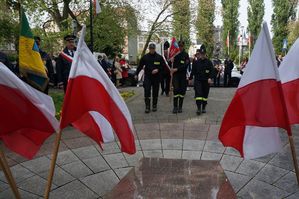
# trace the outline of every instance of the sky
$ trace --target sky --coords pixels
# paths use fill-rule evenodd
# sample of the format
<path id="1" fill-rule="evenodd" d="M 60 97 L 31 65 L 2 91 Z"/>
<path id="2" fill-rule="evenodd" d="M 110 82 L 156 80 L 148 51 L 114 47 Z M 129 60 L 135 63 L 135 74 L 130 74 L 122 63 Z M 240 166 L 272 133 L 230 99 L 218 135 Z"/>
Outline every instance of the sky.
<path id="1" fill-rule="evenodd" d="M 248 0 L 240 0 L 239 15 L 240 26 L 248 27 L 246 26 L 248 25 L 247 18 L 247 14 Z M 265 10 L 264 21 L 266 21 L 270 27 L 271 18 L 272 14 L 273 14 L 272 1 L 273 0 L 264 0 L 265 6 Z M 216 25 L 222 25 L 222 17 L 223 16 L 217 15 L 215 20 L 214 23 Z M 216 0 L 216 7 L 221 7 L 221 0 Z"/>
<path id="2" fill-rule="evenodd" d="M 248 0 L 240 0 L 239 15 L 240 27 L 244 25 L 245 31 L 248 25 L 247 18 L 247 14 Z M 137 4 L 142 5 L 141 9 L 145 15 L 145 16 L 144 20 L 149 19 L 153 19 L 159 10 L 158 8 L 154 9 L 150 9 L 142 10 L 148 6 L 143 6 L 150 3 L 147 3 L 151 1 L 146 0 L 133 0 L 133 2 L 135 1 Z M 264 0 L 265 6 L 265 12 L 264 19 L 268 24 L 268 25 L 271 32 L 271 21 L 271 17 L 273 13 L 272 2 L 272 0 Z M 221 14 L 216 14 L 214 24 L 216 26 L 222 26 L 222 18 Z M 221 0 L 215 0 L 216 6 L 216 13 L 220 13 L 222 5 L 221 4 Z M 191 38 L 192 40 L 196 40 L 196 32 L 194 27 L 191 27 Z M 146 30 L 149 24 L 144 21 L 145 22 L 141 22 L 141 26 L 143 30 Z M 196 3 L 197 5 L 198 0 L 190 0 L 192 6 L 193 6 L 197 7 Z M 272 32 L 269 33 L 272 37 Z M 196 10 L 198 9 L 193 9 Z"/>

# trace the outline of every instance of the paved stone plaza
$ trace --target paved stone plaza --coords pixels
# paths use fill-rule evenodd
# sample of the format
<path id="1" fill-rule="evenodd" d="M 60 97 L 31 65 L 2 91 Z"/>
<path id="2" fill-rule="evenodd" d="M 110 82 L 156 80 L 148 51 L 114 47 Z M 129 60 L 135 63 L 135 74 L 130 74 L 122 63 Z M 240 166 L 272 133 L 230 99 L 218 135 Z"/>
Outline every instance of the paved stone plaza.
<path id="1" fill-rule="evenodd" d="M 230 148 L 224 148 L 217 138 L 219 129 L 223 115 L 236 89 L 226 88 L 213 88 L 210 95 L 209 104 L 207 109 L 208 113 L 202 116 L 195 116 L 195 103 L 193 99 L 193 90 L 187 92 L 183 113 L 178 115 L 172 115 L 171 110 L 172 102 L 165 96 L 159 97 L 159 109 L 157 113 L 144 114 L 143 95 L 142 88 L 127 88 L 135 91 L 136 95 L 127 101 L 129 107 L 131 111 L 136 131 L 136 144 L 138 152 L 132 156 L 121 153 L 118 141 L 106 144 L 103 151 L 92 141 L 82 134 L 71 128 L 64 130 L 63 136 L 50 198 L 57 199 L 105 198 L 105 194 L 111 190 L 142 157 L 156 157 L 203 160 L 219 160 L 226 174 L 239 198 L 260 198 L 295 199 L 299 198 L 299 191 L 292 162 L 291 155 L 286 134 L 281 134 L 285 146 L 281 153 L 254 160 L 243 160 L 236 151 Z M 50 155 L 54 139 L 53 135 L 43 146 L 41 150 L 34 160 L 28 161 L 23 158 L 8 151 L 6 152 L 11 169 L 23 198 L 42 198 L 44 192 L 50 161 Z M 14 198 L 3 174 L 0 173 L 0 198 L 6 199 Z M 294 134 L 297 151 L 299 154 L 299 128 L 294 128 Z"/>

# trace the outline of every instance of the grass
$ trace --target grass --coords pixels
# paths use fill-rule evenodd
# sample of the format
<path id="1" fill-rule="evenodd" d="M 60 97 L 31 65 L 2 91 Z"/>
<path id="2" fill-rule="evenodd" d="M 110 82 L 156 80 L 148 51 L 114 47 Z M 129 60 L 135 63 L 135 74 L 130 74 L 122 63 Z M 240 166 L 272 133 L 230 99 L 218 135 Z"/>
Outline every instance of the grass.
<path id="1" fill-rule="evenodd" d="M 49 95 L 50 96 L 51 96 L 54 102 L 56 111 L 56 118 L 59 119 L 60 119 L 61 111 L 63 103 L 64 98 L 64 94 L 63 91 L 59 90 L 50 90 Z M 120 93 L 122 97 L 125 101 L 135 95 L 134 91 L 122 91 Z"/>

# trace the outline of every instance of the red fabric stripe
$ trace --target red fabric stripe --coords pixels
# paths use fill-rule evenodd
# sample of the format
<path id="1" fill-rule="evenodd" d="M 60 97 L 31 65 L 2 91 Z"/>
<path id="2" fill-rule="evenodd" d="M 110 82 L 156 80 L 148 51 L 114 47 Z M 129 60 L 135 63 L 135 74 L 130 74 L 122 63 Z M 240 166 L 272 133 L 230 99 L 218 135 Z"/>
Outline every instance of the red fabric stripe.
<path id="1" fill-rule="evenodd" d="M 91 115 L 87 112 L 81 118 L 74 122 L 73 121 L 73 126 L 82 132 L 83 132 L 88 136 L 98 143 L 101 148 L 102 149 L 103 149 L 101 145 L 103 142 L 102 134 L 100 129 L 95 121 Z"/>
<path id="2" fill-rule="evenodd" d="M 299 79 L 298 79 L 282 84 L 283 91 L 284 93 L 286 104 L 288 112 L 290 124 L 298 124 L 299 122 Z"/>
<path id="3" fill-rule="evenodd" d="M 106 90 L 102 84 L 98 81 L 92 78 L 85 76 L 80 76 L 69 80 L 68 87 L 63 106 L 61 123 L 60 125 L 61 129 L 65 128 L 69 124 L 74 122 L 81 118 L 83 115 L 90 111 L 97 111 L 108 120 L 118 137 L 120 141 L 122 151 L 133 155 L 136 151 L 133 133 L 131 129 L 127 120 L 117 105 Z M 92 133 L 98 133 L 97 131 Z"/>
<path id="4" fill-rule="evenodd" d="M 18 90 L 0 84 L 0 105 L 1 109 L 0 120 L 0 137 L 3 141 L 6 146 L 13 151 L 29 159 L 32 159 L 39 149 L 45 140 L 55 131 L 50 123 L 40 110 L 27 98 Z"/>
<path id="5" fill-rule="evenodd" d="M 72 58 L 65 53 L 63 52 L 61 52 L 60 55 L 67 61 L 71 63 L 73 60 Z"/>
<path id="6" fill-rule="evenodd" d="M 286 129 L 290 133 L 290 129 L 286 115 L 286 111 L 284 107 L 283 101 L 283 97 L 281 89 L 281 84 L 275 80 L 261 80 L 248 85 L 237 90 L 237 91 L 232 101 L 225 114 L 221 127 L 219 134 L 219 138 L 222 142 L 224 146 L 229 146 L 233 147 L 239 151 L 243 157 L 243 142 L 245 131 L 245 126 L 274 127 L 278 127 Z"/>

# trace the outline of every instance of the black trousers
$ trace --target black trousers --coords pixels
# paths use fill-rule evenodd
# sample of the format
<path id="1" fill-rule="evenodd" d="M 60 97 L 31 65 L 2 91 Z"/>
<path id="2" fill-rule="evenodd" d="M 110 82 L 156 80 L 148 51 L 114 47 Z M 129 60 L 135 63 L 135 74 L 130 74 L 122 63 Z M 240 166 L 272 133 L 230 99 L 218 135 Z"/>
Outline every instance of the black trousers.
<path id="1" fill-rule="evenodd" d="M 207 104 L 208 97 L 210 89 L 210 84 L 209 86 L 208 80 L 196 80 L 195 78 L 194 85 L 195 93 L 195 97 L 196 101 L 200 101 L 204 104 Z"/>
<path id="2" fill-rule="evenodd" d="M 224 74 L 224 86 L 227 86 L 225 87 L 229 86 L 231 79 L 231 71 L 225 71 Z"/>
<path id="3" fill-rule="evenodd" d="M 147 77 L 145 76 L 143 84 L 144 90 L 144 97 L 147 98 L 151 98 L 151 92 L 153 97 L 154 98 L 158 98 L 159 92 L 159 85 L 160 81 L 159 77 Z"/>
<path id="4" fill-rule="evenodd" d="M 220 74 L 217 78 L 217 76 L 214 77 L 214 86 L 219 87 L 220 85 Z"/>
<path id="5" fill-rule="evenodd" d="M 177 97 L 183 98 L 185 96 L 187 87 L 186 74 L 174 74 L 172 84 L 173 84 L 173 88 L 174 89 L 173 91 L 175 99 Z"/>
<path id="6" fill-rule="evenodd" d="M 162 75 L 161 76 L 161 88 L 162 92 L 166 94 L 167 95 L 169 94 L 170 88 L 170 81 L 171 77 L 170 74 L 164 74 Z"/>

